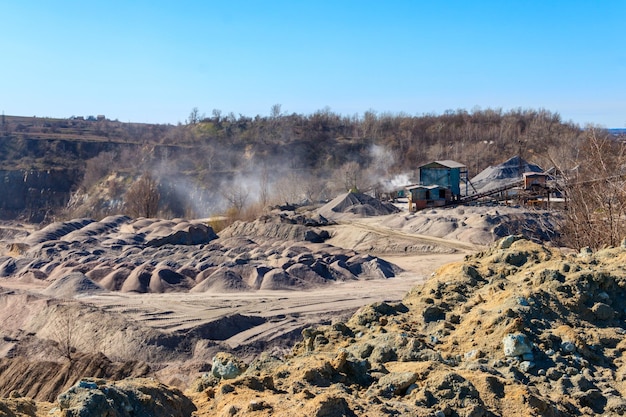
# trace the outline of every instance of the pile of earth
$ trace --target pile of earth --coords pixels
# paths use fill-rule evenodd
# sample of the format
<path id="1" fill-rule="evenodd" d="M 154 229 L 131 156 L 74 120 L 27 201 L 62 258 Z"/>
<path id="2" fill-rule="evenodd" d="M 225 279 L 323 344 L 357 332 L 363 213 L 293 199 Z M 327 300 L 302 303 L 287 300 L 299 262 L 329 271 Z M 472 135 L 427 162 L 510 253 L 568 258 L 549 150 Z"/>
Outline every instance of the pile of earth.
<path id="1" fill-rule="evenodd" d="M 286 222 L 269 222 L 237 223 L 222 232 L 222 237 L 217 237 L 212 228 L 199 221 L 144 219 L 133 220 L 125 216 L 112 216 L 99 221 L 80 219 L 52 224 L 8 246 L 9 252 L 0 258 L 0 275 L 5 283 L 28 284 L 45 288 L 48 296 L 65 298 L 80 294 L 108 291 L 140 293 L 188 292 L 215 292 L 293 289 L 308 289 L 338 281 L 393 277 L 400 269 L 381 259 L 321 243 L 327 236 L 324 231 L 304 225 Z"/>
<path id="2" fill-rule="evenodd" d="M 315 243 L 322 243 L 330 237 L 327 231 L 319 228 L 334 224 L 334 222 L 317 213 L 307 212 L 300 213 L 296 212 L 297 207 L 288 207 L 293 210 L 274 210 L 254 221 L 248 222 L 237 221 L 232 224 L 220 232 L 220 238 L 239 236 L 272 238 L 287 241 L 291 240 L 300 241 L 305 241 Z"/>
<path id="3" fill-rule="evenodd" d="M 303 330 L 302 339 L 288 356 L 267 352 L 247 365 L 229 354 L 218 354 L 213 358 L 211 371 L 201 375 L 185 394 L 196 406 L 195 416 L 233 415 L 237 414 L 291 416 L 296 409 L 301 415 L 322 416 L 369 416 L 392 415 L 434 416 L 493 416 L 498 415 L 563 416 L 624 415 L 626 411 L 625 311 L 623 307 L 626 297 L 626 247 L 609 248 L 593 253 L 589 250 L 566 254 L 552 247 L 537 244 L 517 236 L 509 236 L 499 241 L 488 250 L 466 257 L 465 261 L 442 267 L 430 281 L 412 289 L 400 303 L 378 303 L 363 307 L 346 321 Z M 58 404 L 78 404 L 72 391 L 62 395 Z M 49 408 L 35 404 L 34 409 L 48 412 Z M 98 383 L 90 389 L 102 391 Z"/>
<path id="4" fill-rule="evenodd" d="M 413 213 L 403 212 L 382 216 L 367 218 L 355 218 L 324 227 L 332 237 L 326 243 L 361 252 L 366 252 L 383 256 L 403 256 L 410 254 L 455 253 L 461 251 L 478 251 L 507 235 L 520 234 L 534 241 L 541 242 L 558 240 L 559 212 L 540 210 L 530 208 L 503 206 L 458 206 L 423 210 Z"/>
<path id="5" fill-rule="evenodd" d="M 623 307 L 626 297 L 626 247 L 612 248 L 593 253 L 589 251 L 566 255 L 554 248 L 533 243 L 511 235 L 487 250 L 467 257 L 464 262 L 445 266 L 427 283 L 412 290 L 400 304 L 379 303 L 362 308 L 347 322 L 306 329 L 292 356 L 281 358 L 268 354 L 251 363 L 238 377 L 225 379 L 221 365 L 198 386 L 199 394 L 192 396 L 201 415 L 216 415 L 227 410 L 244 411 L 257 406 L 276 415 L 290 415 L 293 409 L 306 410 L 306 415 L 351 415 L 478 416 L 511 415 L 561 416 L 622 415 L 626 412 L 626 362 L 623 357 L 626 312 Z"/>
<path id="6" fill-rule="evenodd" d="M 379 216 L 395 213 L 401 211 L 396 206 L 390 203 L 381 201 L 368 195 L 362 193 L 348 192 L 337 197 L 318 209 L 317 213 L 325 218 L 334 220 L 343 218 L 349 215 L 360 217 Z"/>
<path id="7" fill-rule="evenodd" d="M 541 173 L 545 171 L 536 164 L 530 163 L 519 156 L 515 156 L 500 164 L 495 166 L 490 166 L 482 171 L 470 180 L 472 185 L 476 193 L 484 192 L 514 183 L 522 180 L 523 173 L 530 172 Z"/>
<path id="8" fill-rule="evenodd" d="M 415 213 L 390 216 L 382 220 L 381 224 L 392 229 L 423 235 L 487 246 L 499 239 L 512 234 L 520 234 L 527 238 L 537 242 L 543 242 L 552 241 L 558 238 L 559 212 L 498 205 L 498 206 L 462 206 L 422 210 Z"/>

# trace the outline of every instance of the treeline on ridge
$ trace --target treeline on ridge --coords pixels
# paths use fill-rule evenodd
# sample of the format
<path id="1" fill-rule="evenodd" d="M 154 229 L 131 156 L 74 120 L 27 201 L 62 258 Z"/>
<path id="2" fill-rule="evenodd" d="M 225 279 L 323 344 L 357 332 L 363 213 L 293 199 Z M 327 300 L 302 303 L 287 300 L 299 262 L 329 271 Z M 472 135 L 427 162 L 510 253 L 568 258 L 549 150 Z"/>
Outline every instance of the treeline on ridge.
<path id="1" fill-rule="evenodd" d="M 563 146 L 571 150 L 581 138 L 581 127 L 562 121 L 559 115 L 545 110 L 516 109 L 505 112 L 499 109 L 448 111 L 440 115 L 418 115 L 366 112 L 362 115 L 344 116 L 325 109 L 307 115 L 281 113 L 277 104 L 269 117 L 224 115 L 215 109 L 210 117 L 200 116 L 197 109 L 193 110 L 185 124 L 173 125 L 152 125 L 103 120 L 91 121 L 66 119 L 18 118 L 14 122 L 10 116 L 3 123 L 0 145 L 2 166 L 12 166 L 21 161 L 23 167 L 43 168 L 47 166 L 74 164 L 84 165 L 85 161 L 104 151 L 120 152 L 124 149 L 134 149 L 133 167 L 137 167 L 137 151 L 141 156 L 140 161 L 150 165 L 157 160 L 185 158 L 186 163 L 179 167 L 182 172 L 197 171 L 229 171 L 242 169 L 250 159 L 274 164 L 278 160 L 286 160 L 295 169 L 331 170 L 353 161 L 365 166 L 372 160 L 371 146 L 376 145 L 386 149 L 390 173 L 407 172 L 430 160 L 454 159 L 467 165 L 471 175 L 521 152 L 538 163 L 545 162 L 548 152 L 563 152 Z"/>

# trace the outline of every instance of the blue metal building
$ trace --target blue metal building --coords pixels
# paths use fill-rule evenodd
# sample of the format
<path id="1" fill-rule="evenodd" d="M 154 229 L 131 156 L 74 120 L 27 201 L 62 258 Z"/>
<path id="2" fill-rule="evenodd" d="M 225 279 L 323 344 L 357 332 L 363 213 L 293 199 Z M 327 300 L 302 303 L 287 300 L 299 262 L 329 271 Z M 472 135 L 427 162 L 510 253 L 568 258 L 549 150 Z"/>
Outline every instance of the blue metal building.
<path id="1" fill-rule="evenodd" d="M 467 183 L 467 167 L 460 163 L 450 160 L 444 160 L 442 161 L 436 161 L 423 165 L 419 167 L 419 176 L 420 184 L 426 186 L 436 185 L 450 189 L 453 199 L 457 199 L 461 194 L 461 182 Z"/>

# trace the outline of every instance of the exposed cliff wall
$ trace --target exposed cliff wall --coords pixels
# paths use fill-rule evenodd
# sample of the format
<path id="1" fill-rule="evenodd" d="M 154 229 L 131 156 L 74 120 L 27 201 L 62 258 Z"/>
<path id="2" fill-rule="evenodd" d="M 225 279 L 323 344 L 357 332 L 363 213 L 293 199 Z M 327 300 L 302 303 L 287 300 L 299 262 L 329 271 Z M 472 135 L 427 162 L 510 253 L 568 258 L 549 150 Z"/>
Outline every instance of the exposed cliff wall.
<path id="1" fill-rule="evenodd" d="M 64 207 L 69 199 L 71 190 L 80 179 L 77 169 L 58 169 L 56 170 L 4 170 L 0 171 L 0 219 L 11 219 L 22 218 L 31 222 L 42 222 L 49 211 L 58 208 Z"/>

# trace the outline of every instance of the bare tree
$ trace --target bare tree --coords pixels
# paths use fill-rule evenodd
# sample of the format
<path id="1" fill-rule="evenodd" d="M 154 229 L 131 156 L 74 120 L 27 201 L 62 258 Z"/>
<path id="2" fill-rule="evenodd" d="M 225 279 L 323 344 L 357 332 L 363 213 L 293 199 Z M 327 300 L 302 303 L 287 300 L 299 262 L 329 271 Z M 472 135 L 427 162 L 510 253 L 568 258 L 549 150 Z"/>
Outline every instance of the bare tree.
<path id="1" fill-rule="evenodd" d="M 269 172 L 267 166 L 264 166 L 260 174 L 259 181 L 259 202 L 263 208 L 269 203 L 270 194 L 269 191 Z"/>
<path id="2" fill-rule="evenodd" d="M 75 355 L 82 342 L 82 339 L 79 332 L 78 321 L 78 313 L 67 305 L 59 305 L 56 316 L 52 325 L 51 337 L 55 344 L 54 346 L 57 352 L 71 363 L 75 359 Z"/>
<path id="3" fill-rule="evenodd" d="M 124 199 L 124 203 L 128 214 L 134 217 L 153 217 L 157 215 L 160 199 L 160 194 L 157 181 L 148 173 L 144 173 L 129 189 L 126 193 Z"/>
<path id="4" fill-rule="evenodd" d="M 199 114 L 199 110 L 197 107 L 193 107 L 191 111 L 187 120 L 188 124 L 196 125 L 201 119 L 200 112 Z"/>
<path id="5" fill-rule="evenodd" d="M 361 166 L 357 162 L 354 161 L 345 163 L 341 168 L 341 171 L 343 175 L 344 182 L 344 186 L 347 191 L 358 192 L 362 174 L 363 174 Z"/>
<path id="6" fill-rule="evenodd" d="M 242 211 L 248 202 L 250 191 L 244 184 L 234 181 L 234 182 L 222 188 L 222 194 L 229 204 L 231 209 L 233 209 L 238 216 Z"/>
<path id="7" fill-rule="evenodd" d="M 586 137 L 580 149 L 573 169 L 569 170 L 564 169 L 564 190 L 567 200 L 561 232 L 564 244 L 579 249 L 586 246 L 597 248 L 608 245 L 615 246 L 626 236 L 626 155 L 625 145 L 612 139 L 607 132 L 591 127 L 586 129 Z"/>
<path id="8" fill-rule="evenodd" d="M 305 198 L 308 202 L 315 203 L 322 201 L 328 197 L 330 193 L 326 181 L 317 175 L 309 175 L 306 179 L 302 181 L 301 187 Z"/>
<path id="9" fill-rule="evenodd" d="M 291 169 L 282 173 L 277 181 L 273 185 L 273 194 L 275 197 L 275 201 L 281 204 L 286 203 L 297 203 L 301 201 L 303 197 L 303 192 L 302 188 L 303 178 L 296 170 Z"/>
<path id="10" fill-rule="evenodd" d="M 281 116 L 281 104 L 273 104 L 270 111 L 270 117 L 273 119 L 275 119 Z"/>
<path id="11" fill-rule="evenodd" d="M 113 169 L 115 165 L 115 161 L 119 159 L 114 152 L 101 152 L 95 157 L 87 160 L 83 179 L 80 187 L 87 191 L 99 181 Z"/>

